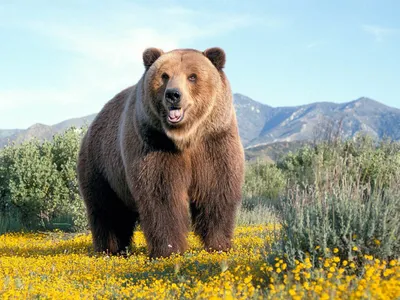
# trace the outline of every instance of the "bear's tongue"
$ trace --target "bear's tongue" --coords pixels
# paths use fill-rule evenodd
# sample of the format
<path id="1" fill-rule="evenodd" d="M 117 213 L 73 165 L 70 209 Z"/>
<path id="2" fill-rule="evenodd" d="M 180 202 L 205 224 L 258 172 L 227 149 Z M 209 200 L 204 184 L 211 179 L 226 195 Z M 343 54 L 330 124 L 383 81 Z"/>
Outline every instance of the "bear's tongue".
<path id="1" fill-rule="evenodd" d="M 172 121 L 177 121 L 181 118 L 182 114 L 182 109 L 180 108 L 178 109 L 173 109 L 169 110 L 169 113 L 168 118 Z"/>

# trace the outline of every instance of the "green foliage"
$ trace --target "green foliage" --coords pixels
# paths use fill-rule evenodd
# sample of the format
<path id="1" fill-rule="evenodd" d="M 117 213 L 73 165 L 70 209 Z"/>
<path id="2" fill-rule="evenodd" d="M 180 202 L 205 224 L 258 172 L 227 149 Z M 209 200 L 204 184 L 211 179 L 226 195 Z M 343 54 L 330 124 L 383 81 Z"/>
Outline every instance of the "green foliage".
<path id="1" fill-rule="evenodd" d="M 277 168 L 276 165 L 265 162 L 258 161 L 255 163 L 246 166 L 245 181 L 243 188 L 244 208 L 250 209 L 259 204 L 268 204 L 270 205 L 274 203 L 282 193 L 286 184 L 285 177 L 282 171 Z"/>
<path id="2" fill-rule="evenodd" d="M 386 259 L 400 256 L 400 174 L 400 159 L 399 144 L 388 141 L 383 141 L 376 145 L 371 139 L 360 136 L 357 140 L 334 144 L 323 143 L 313 148 L 306 148 L 285 158 L 279 165 L 289 179 L 290 184 L 287 189 L 286 196 L 281 199 L 280 218 L 282 225 L 282 238 L 275 246 L 275 250 L 281 255 L 286 255 L 290 265 L 294 266 L 295 259 L 303 259 L 308 254 L 316 266 L 319 262 L 318 257 L 332 255 L 327 249 L 338 249 L 336 256 L 362 264 L 363 260 L 359 253 L 370 254 L 378 258 Z"/>
<path id="3" fill-rule="evenodd" d="M 278 219 L 277 221 L 275 210 L 270 206 L 263 204 L 256 204 L 250 208 L 245 207 L 239 210 L 237 217 L 237 225 L 245 225 L 266 224 L 277 223 Z"/>
<path id="4" fill-rule="evenodd" d="M 22 228 L 33 229 L 39 228 L 46 229 L 54 227 L 54 220 L 68 216 L 72 219 L 71 230 L 82 229 L 85 225 L 83 203 L 79 196 L 76 172 L 76 162 L 80 142 L 83 132 L 70 127 L 64 134 L 54 136 L 54 141 L 47 141 L 42 143 L 36 140 L 32 140 L 19 145 L 14 144 L 7 146 L 0 151 L 0 213 L 3 219 L 19 219 Z"/>
<path id="5" fill-rule="evenodd" d="M 310 182 L 314 181 L 313 165 L 314 161 L 317 162 L 315 159 L 316 156 L 321 156 L 321 151 L 318 146 L 313 149 L 310 145 L 306 145 L 298 150 L 296 154 L 291 152 L 287 155 L 280 161 L 278 161 L 277 166 L 280 170 L 284 171 L 287 177 L 292 179 L 296 182 L 302 183 L 303 186 Z"/>
<path id="6" fill-rule="evenodd" d="M 340 143 L 330 143 L 322 142 L 313 147 L 309 146 L 302 147 L 297 153 L 290 153 L 277 163 L 278 168 L 283 171 L 289 180 L 291 186 L 298 185 L 305 189 L 309 184 L 315 185 L 315 183 L 324 184 L 324 178 L 321 177 L 325 170 L 330 170 L 334 172 L 337 168 L 346 168 L 353 176 L 352 180 L 360 180 L 360 184 L 371 184 L 373 188 L 387 187 L 390 180 L 396 173 L 400 165 L 400 148 L 399 143 L 395 143 L 388 140 L 383 140 L 378 144 L 368 136 L 357 136 L 355 140 L 350 140 Z M 346 165 L 343 165 L 343 160 L 346 160 Z M 340 176 L 338 172 L 336 176 Z"/>
<path id="7" fill-rule="evenodd" d="M 13 212 L 15 213 L 3 213 L 5 212 L 0 213 L 0 235 L 9 232 L 15 232 L 20 231 L 24 228 L 23 227 L 20 221 L 20 217 L 17 215 L 17 211 Z"/>

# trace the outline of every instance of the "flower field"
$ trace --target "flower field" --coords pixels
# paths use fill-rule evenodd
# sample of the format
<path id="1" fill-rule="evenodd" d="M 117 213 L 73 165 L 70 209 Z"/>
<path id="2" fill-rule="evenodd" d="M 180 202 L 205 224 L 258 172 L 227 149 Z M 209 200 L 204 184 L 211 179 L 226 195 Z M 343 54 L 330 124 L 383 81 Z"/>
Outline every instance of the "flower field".
<path id="1" fill-rule="evenodd" d="M 289 271 L 283 259 L 277 258 L 267 263 L 265 250 L 274 238 L 274 225 L 239 226 L 235 231 L 234 248 L 228 253 L 208 253 L 202 250 L 199 241 L 191 233 L 189 237 L 191 250 L 180 256 L 175 256 L 165 259 L 149 260 L 146 255 L 145 241 L 142 232 L 136 232 L 134 238 L 135 246 L 129 258 L 93 255 L 90 236 L 86 234 L 68 234 L 59 232 L 6 234 L 0 236 L 0 299 L 132 299 L 278 299 L 366 299 L 395 299 L 400 297 L 400 263 L 395 260 L 384 262 L 364 254 L 367 263 L 360 269 L 352 262 L 342 261 L 336 256 L 338 249 L 332 249 L 332 256 L 325 260 L 321 268 L 313 268 L 310 261 L 298 262 L 295 269 Z"/>

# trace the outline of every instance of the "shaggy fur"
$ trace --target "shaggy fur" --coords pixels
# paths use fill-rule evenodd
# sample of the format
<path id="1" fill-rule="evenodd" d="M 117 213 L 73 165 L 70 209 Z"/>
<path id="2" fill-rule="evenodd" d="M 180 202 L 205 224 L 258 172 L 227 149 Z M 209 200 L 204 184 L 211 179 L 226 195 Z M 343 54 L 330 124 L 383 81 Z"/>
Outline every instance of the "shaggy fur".
<path id="1" fill-rule="evenodd" d="M 147 241 L 150 257 L 164 257 L 174 253 L 183 253 L 187 248 L 187 235 L 191 221 L 196 234 L 200 236 L 207 250 L 226 250 L 230 249 L 236 213 L 241 201 L 241 189 L 243 182 L 244 154 L 239 135 L 229 82 L 224 74 L 225 54 L 221 48 L 212 48 L 202 52 L 190 49 L 180 49 L 165 53 L 161 49 L 151 48 L 143 52 L 144 73 L 138 83 L 121 92 L 107 103 L 90 126 L 82 142 L 78 163 L 78 176 L 81 193 L 84 198 L 95 250 L 117 253 L 125 250 L 130 244 L 135 224 L 140 223 Z M 181 96 L 181 104 L 184 114 L 183 120 L 176 125 L 167 121 L 169 106 L 165 98 L 165 90 L 171 88 L 179 89 Z"/>

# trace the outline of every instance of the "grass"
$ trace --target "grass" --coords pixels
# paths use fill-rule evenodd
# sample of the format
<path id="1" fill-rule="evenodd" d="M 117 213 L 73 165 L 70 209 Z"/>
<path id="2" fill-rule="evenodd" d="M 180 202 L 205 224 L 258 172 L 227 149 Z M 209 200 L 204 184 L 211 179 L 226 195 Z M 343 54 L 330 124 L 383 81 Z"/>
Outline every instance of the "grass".
<path id="1" fill-rule="evenodd" d="M 313 268 L 309 259 L 296 263 L 295 269 L 289 271 L 283 259 L 277 257 L 269 264 L 266 259 L 265 245 L 272 245 L 275 236 L 276 224 L 241 226 L 236 228 L 234 239 L 234 248 L 227 253 L 208 253 L 203 251 L 198 240 L 193 234 L 189 235 L 190 250 L 183 254 L 164 259 L 151 260 L 147 258 L 146 247 L 142 231 L 135 232 L 133 251 L 128 258 L 93 254 L 90 235 L 85 233 L 77 234 L 68 234 L 59 232 L 43 233 L 11 233 L 0 236 L 0 298 L 5 299 L 154 299 L 325 299 L 333 298 L 342 299 L 350 298 L 355 299 L 368 298 L 392 299 L 400 297 L 400 262 L 396 260 L 388 261 L 375 260 L 372 256 L 365 256 L 368 263 L 364 266 L 362 276 L 355 276 L 355 263 L 340 260 L 335 249 L 331 249 L 332 256 L 324 259 L 321 268 Z"/>
<path id="2" fill-rule="evenodd" d="M 239 210 L 237 218 L 237 224 L 241 226 L 246 225 L 266 224 L 270 224 L 277 223 L 278 219 L 275 210 L 270 206 L 266 204 L 261 203 L 257 203 L 255 206 L 250 209 L 243 209 Z"/>

